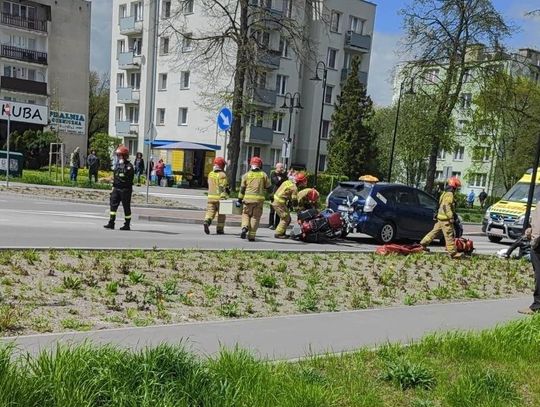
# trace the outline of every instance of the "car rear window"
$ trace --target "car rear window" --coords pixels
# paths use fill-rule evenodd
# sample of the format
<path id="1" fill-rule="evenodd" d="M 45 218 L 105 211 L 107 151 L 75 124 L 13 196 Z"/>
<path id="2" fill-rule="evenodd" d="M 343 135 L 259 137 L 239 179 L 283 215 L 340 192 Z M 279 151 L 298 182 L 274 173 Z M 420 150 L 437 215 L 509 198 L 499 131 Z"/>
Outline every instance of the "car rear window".
<path id="1" fill-rule="evenodd" d="M 353 196 L 357 195 L 365 199 L 368 197 L 372 187 L 372 185 L 368 184 L 353 184 L 341 183 L 332 193 L 332 195 L 338 198 L 346 198 L 350 196 Z"/>

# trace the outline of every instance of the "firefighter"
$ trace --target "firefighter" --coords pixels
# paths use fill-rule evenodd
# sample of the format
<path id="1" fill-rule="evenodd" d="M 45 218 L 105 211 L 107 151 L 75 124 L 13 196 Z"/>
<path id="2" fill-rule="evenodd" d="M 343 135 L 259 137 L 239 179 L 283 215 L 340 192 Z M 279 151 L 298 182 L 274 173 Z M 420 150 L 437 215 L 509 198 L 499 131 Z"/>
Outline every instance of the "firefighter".
<path id="1" fill-rule="evenodd" d="M 219 213 L 220 201 L 228 198 L 229 192 L 229 186 L 227 177 L 224 171 L 226 163 L 224 157 L 215 157 L 213 164 L 213 171 L 208 174 L 208 194 L 207 209 L 204 224 L 204 231 L 207 235 L 210 234 L 210 226 L 217 213 L 217 224 L 216 233 L 220 235 L 224 234 L 224 229 L 226 218 L 226 216 Z"/>
<path id="2" fill-rule="evenodd" d="M 117 149 L 115 153 L 118 159 L 118 163 L 114 170 L 113 179 L 113 189 L 110 198 L 110 219 L 108 223 L 104 228 L 114 230 L 117 210 L 121 202 L 123 208 L 125 221 L 120 230 L 130 230 L 131 215 L 131 198 L 132 194 L 134 177 L 135 173 L 133 165 L 128 161 L 129 155 L 128 149 L 121 144 Z"/>
<path id="3" fill-rule="evenodd" d="M 275 238 L 282 239 L 287 239 L 286 231 L 291 221 L 290 209 L 298 206 L 298 187 L 304 187 L 307 183 L 307 176 L 303 173 L 297 173 L 290 176 L 288 180 L 283 183 L 274 195 L 274 201 L 272 205 L 280 218 L 280 223 L 276 229 Z"/>
<path id="4" fill-rule="evenodd" d="M 320 195 L 318 191 L 314 188 L 306 188 L 298 192 L 298 210 L 301 211 L 311 209 L 319 209 L 320 204 L 319 201 Z"/>
<path id="5" fill-rule="evenodd" d="M 428 251 L 427 246 L 442 232 L 446 244 L 446 248 L 451 258 L 460 258 L 464 254 L 458 253 L 455 243 L 454 227 L 455 217 L 455 208 L 456 204 L 455 199 L 455 193 L 461 186 L 461 181 L 456 177 L 450 177 L 447 182 L 447 189 L 440 195 L 438 212 L 436 218 L 437 222 L 432 231 L 425 236 L 420 243 L 426 251 Z"/>
<path id="6" fill-rule="evenodd" d="M 247 237 L 249 241 L 254 241 L 263 211 L 264 203 L 266 196 L 266 192 L 271 186 L 270 180 L 266 173 L 262 171 L 263 161 L 258 157 L 253 157 L 250 161 L 250 170 L 242 178 L 240 190 L 238 197 L 238 203 L 244 204 L 242 218 L 242 229 L 240 237 L 244 239 Z"/>

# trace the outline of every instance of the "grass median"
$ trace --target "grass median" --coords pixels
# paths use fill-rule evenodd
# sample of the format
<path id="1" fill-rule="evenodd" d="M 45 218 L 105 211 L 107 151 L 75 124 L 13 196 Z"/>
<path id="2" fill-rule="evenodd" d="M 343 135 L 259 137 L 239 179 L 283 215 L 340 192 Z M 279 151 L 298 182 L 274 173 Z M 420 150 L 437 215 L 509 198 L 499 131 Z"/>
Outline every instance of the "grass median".
<path id="1" fill-rule="evenodd" d="M 408 347 L 387 345 L 376 351 L 363 350 L 347 355 L 309 358 L 298 363 L 274 363 L 258 360 L 243 350 L 223 351 L 213 358 L 201 360 L 179 347 L 162 346 L 134 353 L 111 347 L 95 347 L 89 344 L 73 348 L 58 348 L 53 353 L 45 352 L 36 357 L 15 354 L 12 348 L 0 348 L 0 404 L 7 406 L 37 406 L 41 407 L 84 406 L 111 406 L 300 407 L 381 407 L 502 407 L 517 406 L 531 407 L 540 405 L 540 318 L 534 317 L 481 333 L 456 333 L 430 336 Z"/>
<path id="2" fill-rule="evenodd" d="M 530 263 L 479 256 L 463 261 L 454 261 L 443 255 L 382 256 L 353 253 L 294 253 L 227 251 L 204 252 L 191 250 L 173 251 L 100 251 L 60 250 L 38 251 L 33 250 L 15 251 L 0 251 L 0 336 L 52 332 L 75 331 L 198 321 L 340 311 L 401 305 L 411 305 L 467 299 L 502 298 L 531 293 L 533 280 Z"/>

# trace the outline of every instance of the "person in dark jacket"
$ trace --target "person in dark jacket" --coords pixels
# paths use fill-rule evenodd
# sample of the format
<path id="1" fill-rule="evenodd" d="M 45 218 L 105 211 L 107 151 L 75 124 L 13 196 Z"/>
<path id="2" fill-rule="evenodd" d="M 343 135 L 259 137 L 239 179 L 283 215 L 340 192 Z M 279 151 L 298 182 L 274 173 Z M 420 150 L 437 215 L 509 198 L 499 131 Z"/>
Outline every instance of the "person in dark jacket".
<path id="1" fill-rule="evenodd" d="M 288 178 L 283 164 L 278 162 L 275 166 L 275 170 L 271 173 L 271 177 L 272 193 L 271 202 L 273 202 L 273 196 L 279 188 Z M 280 222 L 280 218 L 275 212 L 274 208 L 271 204 L 270 208 L 269 223 L 269 229 L 274 230 Z"/>
<path id="2" fill-rule="evenodd" d="M 119 230 L 130 230 L 131 215 L 131 199 L 133 188 L 133 182 L 135 173 L 133 164 L 128 161 L 129 155 L 129 151 L 125 146 L 121 146 L 116 149 L 116 154 L 118 157 L 118 164 L 114 170 L 113 183 L 113 189 L 110 198 L 110 219 L 108 223 L 104 228 L 109 229 L 114 229 L 117 211 L 120 204 L 123 206 L 125 222 Z"/>
<path id="3" fill-rule="evenodd" d="M 78 171 L 81 165 L 80 158 L 80 148 L 76 147 L 70 157 L 70 180 L 74 182 L 76 182 L 77 181 Z"/>
<path id="4" fill-rule="evenodd" d="M 135 175 L 137 178 L 137 186 L 141 186 L 141 176 L 146 173 L 145 172 L 145 165 L 142 153 L 138 152 L 135 159 L 134 163 Z"/>
<path id="5" fill-rule="evenodd" d="M 98 173 L 100 161 L 96 154 L 96 150 L 92 150 L 90 154 L 88 156 L 86 162 L 87 160 L 87 165 L 89 177 L 89 180 L 91 183 L 93 178 L 97 184 L 98 180 Z"/>

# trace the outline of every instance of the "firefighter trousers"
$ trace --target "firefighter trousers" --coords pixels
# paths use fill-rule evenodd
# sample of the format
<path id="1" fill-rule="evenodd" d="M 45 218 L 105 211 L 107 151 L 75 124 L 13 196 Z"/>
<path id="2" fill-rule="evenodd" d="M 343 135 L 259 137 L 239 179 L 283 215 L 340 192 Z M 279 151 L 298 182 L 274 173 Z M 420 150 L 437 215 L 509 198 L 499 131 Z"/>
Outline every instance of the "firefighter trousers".
<path id="1" fill-rule="evenodd" d="M 112 221 L 116 218 L 117 210 L 120 204 L 122 204 L 126 221 L 131 219 L 131 205 L 132 189 L 124 189 L 114 188 L 110 196 L 110 216 Z"/>
<path id="2" fill-rule="evenodd" d="M 291 218 L 289 209 L 288 209 L 287 205 L 281 203 L 273 202 L 272 206 L 279 217 L 280 221 L 275 231 L 277 235 L 285 235 L 287 229 L 291 222 Z"/>
<path id="3" fill-rule="evenodd" d="M 439 221 L 435 225 L 432 231 L 427 234 L 422 240 L 420 244 L 424 246 L 427 246 L 442 233 L 443 235 L 448 253 L 452 255 L 456 253 L 457 251 L 455 244 L 454 225 L 448 221 Z"/>
<path id="4" fill-rule="evenodd" d="M 220 205 L 219 201 L 213 202 L 207 202 L 207 208 L 205 218 L 205 223 L 210 226 L 217 214 L 217 232 L 223 232 L 224 230 L 226 220 L 226 216 L 219 213 Z"/>
<path id="5" fill-rule="evenodd" d="M 260 222 L 263 212 L 264 202 L 246 203 L 244 202 L 242 217 L 242 228 L 248 228 L 248 238 L 255 238 Z"/>

